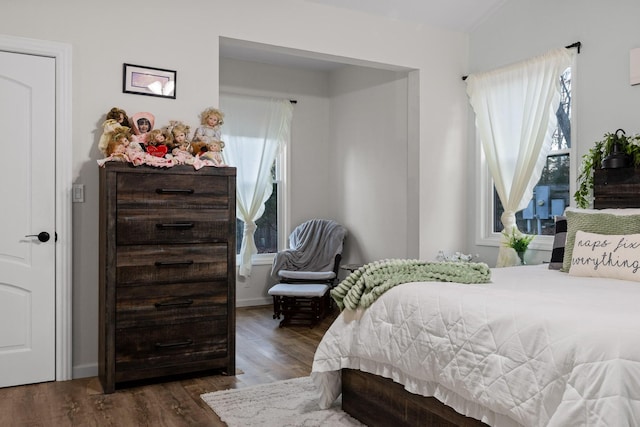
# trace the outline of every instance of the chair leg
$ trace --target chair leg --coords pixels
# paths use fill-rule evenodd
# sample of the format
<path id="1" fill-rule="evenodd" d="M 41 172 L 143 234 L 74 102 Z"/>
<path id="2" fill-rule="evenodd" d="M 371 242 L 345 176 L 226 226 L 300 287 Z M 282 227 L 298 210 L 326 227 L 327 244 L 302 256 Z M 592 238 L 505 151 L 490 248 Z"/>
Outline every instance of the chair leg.
<path id="1" fill-rule="evenodd" d="M 282 312 L 281 307 L 280 301 L 280 297 L 274 295 L 273 297 L 274 311 L 273 319 L 280 319 L 280 316 Z"/>

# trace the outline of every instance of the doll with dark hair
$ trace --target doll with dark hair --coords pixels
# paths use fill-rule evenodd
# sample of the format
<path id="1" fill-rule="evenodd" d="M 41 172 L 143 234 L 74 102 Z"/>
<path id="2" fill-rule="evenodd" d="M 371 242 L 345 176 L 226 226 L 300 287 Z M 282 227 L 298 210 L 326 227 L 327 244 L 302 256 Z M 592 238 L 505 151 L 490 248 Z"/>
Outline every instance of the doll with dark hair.
<path id="1" fill-rule="evenodd" d="M 122 126 L 129 127 L 130 129 L 129 119 L 126 112 L 122 109 L 114 107 L 107 113 L 107 120 L 112 119 Z"/>
<path id="2" fill-rule="evenodd" d="M 147 143 L 148 133 L 153 130 L 154 126 L 155 118 L 152 113 L 144 112 L 140 112 L 134 114 L 131 118 L 131 127 L 134 133 L 133 140 L 142 144 L 143 148 Z"/>

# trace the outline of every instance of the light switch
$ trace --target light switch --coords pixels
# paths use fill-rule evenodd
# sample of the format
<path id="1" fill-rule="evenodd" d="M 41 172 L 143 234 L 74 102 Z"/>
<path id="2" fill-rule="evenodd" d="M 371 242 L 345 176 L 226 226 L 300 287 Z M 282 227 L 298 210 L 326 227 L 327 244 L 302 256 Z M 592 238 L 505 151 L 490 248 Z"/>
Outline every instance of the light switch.
<path id="1" fill-rule="evenodd" d="M 72 189 L 72 201 L 75 203 L 83 203 L 84 201 L 84 184 L 73 184 Z"/>

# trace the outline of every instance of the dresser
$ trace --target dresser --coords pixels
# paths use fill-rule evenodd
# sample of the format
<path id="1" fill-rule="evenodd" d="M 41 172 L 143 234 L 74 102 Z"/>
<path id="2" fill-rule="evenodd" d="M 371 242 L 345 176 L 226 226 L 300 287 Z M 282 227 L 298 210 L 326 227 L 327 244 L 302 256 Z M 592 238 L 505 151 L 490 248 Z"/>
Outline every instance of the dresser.
<path id="1" fill-rule="evenodd" d="M 640 208 L 640 169 L 636 168 L 616 168 L 612 169 L 598 169 L 594 171 L 594 187 L 593 191 L 594 199 L 594 208 L 598 209 L 609 208 Z"/>
<path id="2" fill-rule="evenodd" d="M 183 165 L 165 169 L 108 161 L 100 170 L 99 258 L 99 377 L 105 393 L 112 393 L 118 384 L 172 375 L 214 370 L 235 375 L 235 197 L 236 169 L 208 167 L 197 170 L 190 166 Z"/>

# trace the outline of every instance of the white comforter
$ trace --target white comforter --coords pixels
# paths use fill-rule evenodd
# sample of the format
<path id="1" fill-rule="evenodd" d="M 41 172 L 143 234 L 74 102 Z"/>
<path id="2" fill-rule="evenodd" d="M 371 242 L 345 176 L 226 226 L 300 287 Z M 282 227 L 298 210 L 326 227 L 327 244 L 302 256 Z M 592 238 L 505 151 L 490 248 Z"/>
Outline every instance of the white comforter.
<path id="1" fill-rule="evenodd" d="M 406 283 L 387 291 L 368 309 L 361 312 L 343 312 L 326 333 L 315 354 L 312 377 L 321 390 L 320 406 L 327 407 L 340 393 L 340 368 L 351 368 L 391 378 L 413 393 L 435 397 L 461 413 L 483 421 L 493 426 L 640 426 L 640 283 L 608 279 L 573 277 L 541 265 L 492 269 L 492 283 L 472 285 L 436 282 Z"/>

